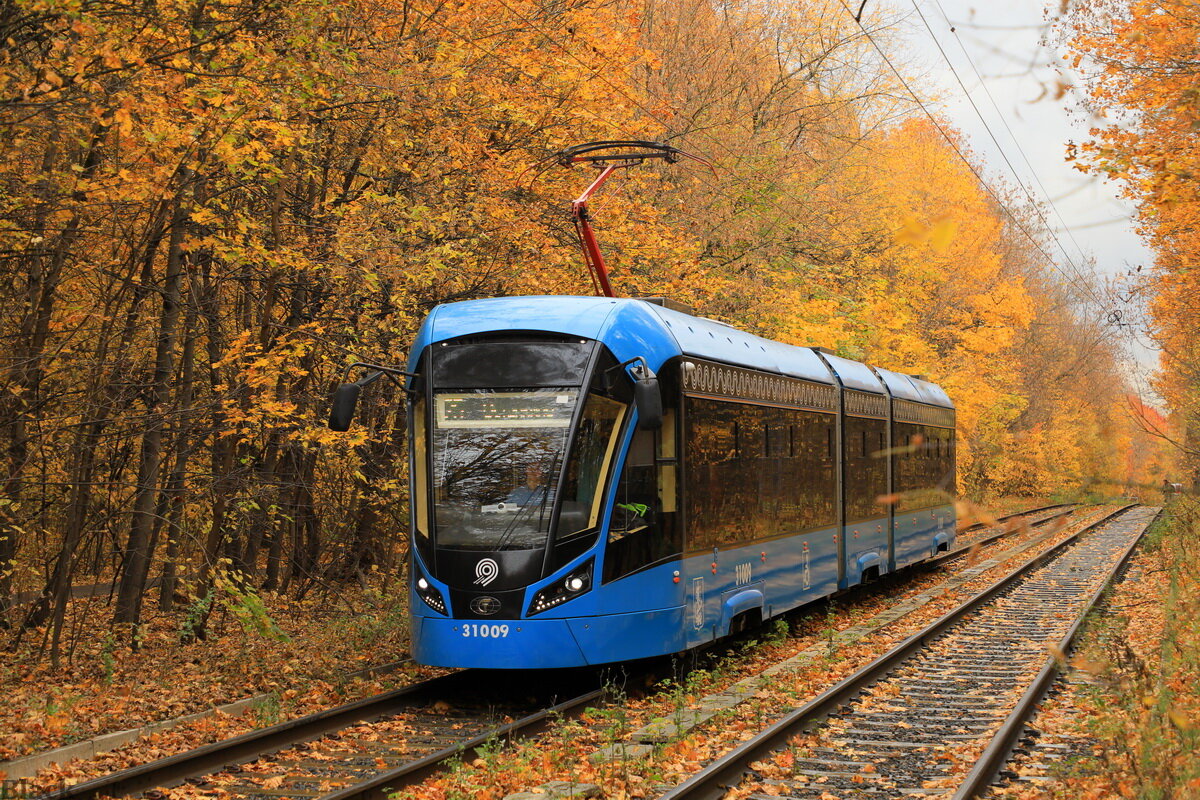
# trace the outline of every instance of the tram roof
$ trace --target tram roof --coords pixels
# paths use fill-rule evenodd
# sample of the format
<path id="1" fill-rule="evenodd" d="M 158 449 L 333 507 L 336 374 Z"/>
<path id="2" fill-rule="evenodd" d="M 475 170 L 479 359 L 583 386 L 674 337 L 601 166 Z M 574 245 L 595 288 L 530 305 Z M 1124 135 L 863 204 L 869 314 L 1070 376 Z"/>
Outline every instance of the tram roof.
<path id="1" fill-rule="evenodd" d="M 887 394 L 886 389 L 883 383 L 868 366 L 862 363 L 827 353 L 821 353 L 841 380 L 844 387 L 860 391 L 876 394 Z"/>
<path id="2" fill-rule="evenodd" d="M 826 353 L 819 355 L 811 348 L 794 346 L 759 337 L 715 320 L 696 316 L 637 299 L 551 295 L 507 297 L 465 301 L 439 306 L 432 312 L 414 344 L 413 361 L 424 346 L 432 342 L 494 331 L 536 331 L 557 332 L 605 341 L 619 358 L 627 358 L 649 348 L 663 355 L 667 340 L 672 340 L 682 354 L 828 384 L 835 382 L 822 356 L 847 388 L 878 394 L 886 393 L 885 383 L 894 396 L 942 407 L 954 407 L 945 392 L 930 382 L 888 370 L 873 370 L 865 364 Z M 655 320 L 665 326 L 666 340 L 654 341 Z"/>
<path id="3" fill-rule="evenodd" d="M 894 397 L 946 408 L 954 408 L 954 404 L 940 386 L 918 377 L 912 376 L 877 367 L 875 371 L 888 387 Z"/>
<path id="4" fill-rule="evenodd" d="M 715 320 L 691 315 L 651 304 L 652 309 L 668 328 L 684 354 L 827 384 L 835 382 L 827 369 L 812 349 L 793 346 L 759 337 Z"/>
<path id="5" fill-rule="evenodd" d="M 930 405 L 948 408 L 953 408 L 955 407 L 953 402 L 941 386 L 917 377 L 909 377 L 923 397 L 922 401 Z"/>

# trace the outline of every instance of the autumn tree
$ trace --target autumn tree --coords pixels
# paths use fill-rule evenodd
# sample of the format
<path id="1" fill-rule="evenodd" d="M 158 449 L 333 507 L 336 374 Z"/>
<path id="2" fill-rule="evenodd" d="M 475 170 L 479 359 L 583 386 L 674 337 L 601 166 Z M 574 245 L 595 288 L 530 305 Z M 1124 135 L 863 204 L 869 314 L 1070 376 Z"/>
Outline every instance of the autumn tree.
<path id="1" fill-rule="evenodd" d="M 1068 357 L 1094 331 L 1042 291 L 1051 266 L 920 110 L 841 3 L 812 0 L 784 3 L 483 0 L 476 2 L 259 2 L 176 0 L 153 4 L 8 0 L 0 26 L 0 371 L 0 605 L 17 589 L 37 591 L 40 600 L 0 615 L 22 632 L 45 624 L 51 655 L 59 656 L 72 583 L 116 580 L 112 622 L 134 633 L 149 602 L 168 612 L 185 602 L 190 636 L 201 637 L 222 590 L 309 593 L 404 567 L 407 485 L 402 397 L 379 384 L 347 437 L 324 429 L 328 392 L 355 359 L 402 364 L 420 319 L 436 304 L 494 294 L 589 294 L 566 205 L 593 176 L 546 162 L 561 147 L 597 139 L 662 139 L 710 158 L 717 171 L 645 168 L 613 181 L 591 205 L 622 294 L 665 294 L 756 332 L 929 376 L 948 385 L 960 408 L 964 488 L 972 492 L 1039 491 L 1045 484 L 1014 480 L 1011 458 L 1029 452 L 1039 482 L 1067 452 L 1077 465 L 1061 485 L 1082 481 L 1087 459 L 1106 452 L 1100 414 L 1077 413 L 1069 391 L 1043 398 L 1030 379 L 1056 352 L 1058 330 Z M 1104 370 L 1104 348 L 1087 357 Z M 871 33 L 888 42 L 885 23 Z"/>
<path id="2" fill-rule="evenodd" d="M 1195 320 L 1200 309 L 1200 289 L 1193 266 L 1200 248 L 1195 219 L 1200 211 L 1200 156 L 1194 131 L 1200 126 L 1198 64 L 1200 60 L 1200 11 L 1192 4 L 1170 0 L 1154 0 L 1129 3 L 1090 2 L 1077 5 L 1059 26 L 1073 51 L 1073 65 L 1083 78 L 1087 101 L 1098 120 L 1092 139 L 1070 149 L 1081 169 L 1119 182 L 1125 195 L 1137 204 L 1139 227 L 1155 253 L 1154 267 L 1138 276 L 1138 287 L 1151 297 L 1151 335 L 1161 349 L 1161 371 L 1157 388 L 1183 423 L 1184 434 L 1175 442 L 1188 459 L 1191 483 L 1200 479 L 1200 341 Z"/>

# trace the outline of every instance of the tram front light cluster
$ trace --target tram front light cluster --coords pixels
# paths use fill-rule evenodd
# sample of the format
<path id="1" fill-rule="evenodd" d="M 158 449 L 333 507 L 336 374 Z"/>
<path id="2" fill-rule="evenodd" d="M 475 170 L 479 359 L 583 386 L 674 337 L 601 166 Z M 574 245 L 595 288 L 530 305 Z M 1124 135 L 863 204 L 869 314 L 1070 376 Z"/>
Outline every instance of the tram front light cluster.
<path id="1" fill-rule="evenodd" d="M 567 601 L 580 596 L 590 590 L 592 583 L 593 560 L 589 560 L 562 578 L 540 589 L 534 596 L 528 611 L 528 615 L 534 615 L 555 607 Z"/>
<path id="2" fill-rule="evenodd" d="M 414 587 L 416 592 L 426 604 L 441 614 L 448 615 L 446 603 L 440 591 L 432 585 L 430 581 L 421 573 L 420 569 L 414 567 L 415 578 Z"/>

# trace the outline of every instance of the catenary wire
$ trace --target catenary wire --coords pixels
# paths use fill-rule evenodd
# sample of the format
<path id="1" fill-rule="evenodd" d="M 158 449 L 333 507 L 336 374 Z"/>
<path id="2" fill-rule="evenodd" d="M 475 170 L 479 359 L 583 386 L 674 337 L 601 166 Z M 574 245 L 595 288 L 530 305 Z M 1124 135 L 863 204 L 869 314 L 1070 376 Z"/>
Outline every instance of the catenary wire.
<path id="1" fill-rule="evenodd" d="M 926 113 L 985 189 L 1053 267 L 1058 268 L 1053 260 L 1021 224 L 974 167 L 965 157 L 931 114 L 884 53 L 861 21 L 856 20 L 863 35 L 876 51 L 880 54 L 915 102 Z M 504 0 L 499 0 L 501 5 L 540 34 L 549 42 L 555 45 L 567 56 L 592 72 L 593 76 L 599 79 L 666 129 L 670 128 L 669 123 L 627 92 L 619 85 L 608 79 L 604 73 L 577 55 L 564 44 L 520 12 L 513 8 Z M 739 155 L 721 140 L 704 131 L 700 131 L 708 140 L 713 142 L 727 153 L 735 157 Z M 793 216 L 775 200 L 770 200 L 772 204 L 782 212 L 768 228 L 768 232 L 774 229 L 785 216 Z M 781 193 L 803 207 L 804 201 L 784 188 Z M 663 104 L 666 100 L 648 92 L 653 99 Z M 845 233 L 834 225 L 830 225 L 840 233 Z M 844 0 L 839 0 L 844 8 Z"/>
<path id="2" fill-rule="evenodd" d="M 1080 266 L 1075 263 L 1043 214 L 1039 203 L 1021 179 L 1006 151 L 978 107 L 957 70 L 945 51 L 920 7 L 919 0 L 911 0 L 914 9 L 955 79 L 976 116 L 984 127 L 1016 181 L 1028 198 L 1033 209 L 1051 235 L 1066 261 L 1084 284 L 1090 286 Z M 1083 251 L 1032 166 L 1028 157 L 999 108 L 987 85 L 957 35 L 955 39 L 997 114 L 1046 200 L 1082 257 Z M 934 1 L 943 17 L 950 23 L 938 0 Z M 1103 306 L 1102 300 L 1093 294 L 1093 298 Z"/>
<path id="3" fill-rule="evenodd" d="M 1000 110 L 998 105 L 988 86 L 966 48 L 954 25 L 942 5 L 940 0 L 933 0 L 939 12 L 949 27 L 963 55 L 981 86 L 1021 156 L 1025 164 L 1042 194 L 1047 198 L 1047 202 L 1062 225 L 1063 229 L 1076 249 L 1083 255 L 1083 249 L 1075 237 L 1073 230 L 1066 222 L 1046 188 L 1042 183 L 1038 174 L 1011 128 L 1005 116 Z M 953 67 L 917 4 L 919 0 L 912 0 L 913 4 L 934 41 L 961 86 L 962 82 Z M 1137 338 L 1131 328 L 1118 325 L 1118 333 L 1125 337 L 1130 346 L 1134 348 L 1138 347 Z M 1131 352 L 1127 351 L 1128 366 L 1137 374 L 1140 369 L 1136 356 Z M 1090 223 L 1074 227 L 1079 228 L 1094 227 L 1098 225 L 1118 220 L 1111 220 L 1103 223 Z M 989 128 L 989 134 L 995 142 L 995 136 Z M 996 145 L 1003 154 L 1003 150 L 997 141 Z M 987 128 L 987 124 L 980 115 L 981 121 Z M 971 100 L 964 87 L 964 93 Z M 1140 397 L 1140 386 L 1137 390 Z M 975 102 L 971 101 L 973 108 Z M 1061 242 L 1058 243 L 1061 250 Z"/>
<path id="4" fill-rule="evenodd" d="M 1069 276 L 1057 263 L 1004 202 L 999 195 L 985 179 L 977 167 L 969 160 L 943 126 L 911 87 L 890 58 L 875 40 L 868 29 L 859 22 L 860 27 L 875 50 L 889 67 L 920 109 L 922 110 L 959 158 L 975 176 L 981 185 L 1018 229 L 1044 258 L 1049 266 L 1057 271 L 1074 284 L 1081 278 Z M 853 15 L 844 0 L 838 0 L 843 8 Z M 1089 293 L 1103 305 L 1103 304 L 1088 286 Z"/>
<path id="5" fill-rule="evenodd" d="M 666 130 L 670 129 L 670 124 L 648 107 L 642 101 L 625 91 L 623 87 L 610 80 L 601 70 L 597 69 L 522 13 L 508 5 L 504 0 L 500 0 L 501 5 L 556 47 L 565 55 L 588 69 L 594 77 L 602 81 Z M 478 50 L 510 68 L 517 68 L 493 50 L 466 38 L 439 20 L 429 17 L 429 21 L 460 41 Z M 770 203 L 780 212 L 769 224 L 765 233 L 770 233 L 786 218 L 799 219 L 774 199 L 768 199 Z M 740 156 L 721 140 L 704 131 L 697 131 L 734 158 Z M 586 108 L 581 108 L 595 119 L 622 135 L 626 133 L 611 121 Z M 716 194 L 733 204 L 734 199 L 705 177 L 701 178 L 702 182 Z M 784 189 L 780 192 L 803 207 L 803 201 Z M 664 99 L 649 93 L 652 99 L 666 103 Z M 846 233 L 835 225 L 828 226 L 841 233 Z M 860 144 L 859 140 L 847 152 Z"/>
<path id="6" fill-rule="evenodd" d="M 1004 202 L 979 171 L 966 157 L 957 144 L 912 88 L 866 27 L 859 20 L 858 24 L 862 33 L 899 81 L 917 106 L 922 110 L 959 158 L 968 168 L 988 195 L 992 198 L 1018 229 L 1045 259 L 1047 264 L 1074 284 L 1081 281 L 1086 287 L 1086 281 L 1068 275 L 1057 263 Z M 609 79 L 604 73 L 576 54 L 572 50 L 504 0 L 499 0 L 502 6 L 555 46 L 565 55 L 588 69 L 591 73 L 665 129 L 669 129 L 670 125 L 640 100 Z M 507 61 L 493 50 L 465 38 L 438 20 L 431 17 L 430 21 L 458 39 L 511 67 Z M 772 204 L 782 212 L 768 227 L 768 232 L 778 226 L 785 217 L 796 218 L 774 200 L 770 200 Z M 732 157 L 738 155 L 722 141 L 705 132 L 700 132 Z M 596 119 L 617 130 L 615 124 L 587 110 Z M 801 201 L 785 189 L 782 193 L 803 206 Z M 718 188 L 704 181 L 715 191 L 728 199 Z M 843 0 L 838 0 L 843 8 L 849 10 Z M 661 102 L 665 101 L 650 93 L 651 97 Z M 1094 298 L 1103 305 L 1102 301 L 1092 292 Z M 1044 225 L 1046 220 L 1039 214 Z"/>
<path id="7" fill-rule="evenodd" d="M 1032 209 L 1052 238 L 1076 277 L 1072 282 L 1075 286 L 1080 287 L 1103 309 L 1109 304 L 1096 293 L 1092 281 L 1074 261 L 1046 218 L 1037 199 L 1021 179 L 1008 154 L 979 108 L 920 7 L 920 0 L 910 0 L 914 9 L 969 104 L 1028 200 Z M 965 47 L 956 35 L 959 47 L 992 105 L 996 113 L 1043 195 L 1082 258 L 1085 258 L 1081 247 L 1042 183 L 1020 143 L 1008 123 Z M 1096 332 L 1096 341 L 1086 349 L 1090 352 L 1104 335 L 1105 326 Z M 949 26 L 949 19 L 941 5 L 940 0 L 933 0 Z M 1123 336 L 1128 339 L 1128 331 L 1118 331 Z"/>

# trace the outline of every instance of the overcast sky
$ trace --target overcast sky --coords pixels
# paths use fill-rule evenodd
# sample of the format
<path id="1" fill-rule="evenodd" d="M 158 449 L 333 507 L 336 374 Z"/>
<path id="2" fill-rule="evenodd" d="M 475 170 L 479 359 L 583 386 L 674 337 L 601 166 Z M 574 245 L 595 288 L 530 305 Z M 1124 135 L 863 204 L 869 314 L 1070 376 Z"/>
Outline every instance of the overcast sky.
<path id="1" fill-rule="evenodd" d="M 1096 122 L 1080 106 L 1077 93 L 1069 91 L 1059 99 L 1054 96 L 1061 78 L 1069 85 L 1074 77 L 1062 71 L 1061 51 L 1051 40 L 1045 2 L 1038 0 L 891 0 L 892 8 L 903 14 L 911 66 L 926 70 L 920 84 L 941 97 L 937 106 L 968 138 L 972 149 L 984 159 L 988 179 L 1002 178 L 1011 185 L 1021 182 L 1036 199 L 1053 202 L 1046 216 L 1066 255 L 1054 244 L 1052 254 L 1068 277 L 1093 259 L 1099 272 L 1114 276 L 1141 265 L 1150 267 L 1153 257 L 1133 229 L 1131 204 L 1118 198 L 1118 185 L 1078 173 L 1064 157 L 1068 141 L 1083 142 Z M 1131 366 L 1132 377 L 1141 381 L 1158 356 L 1143 346 L 1134 349 L 1137 364 Z M 874 0 L 869 0 L 863 22 L 870 22 Z M 881 5 L 873 10 L 878 14 L 891 13 Z M 954 73 L 966 88 L 965 94 Z"/>

